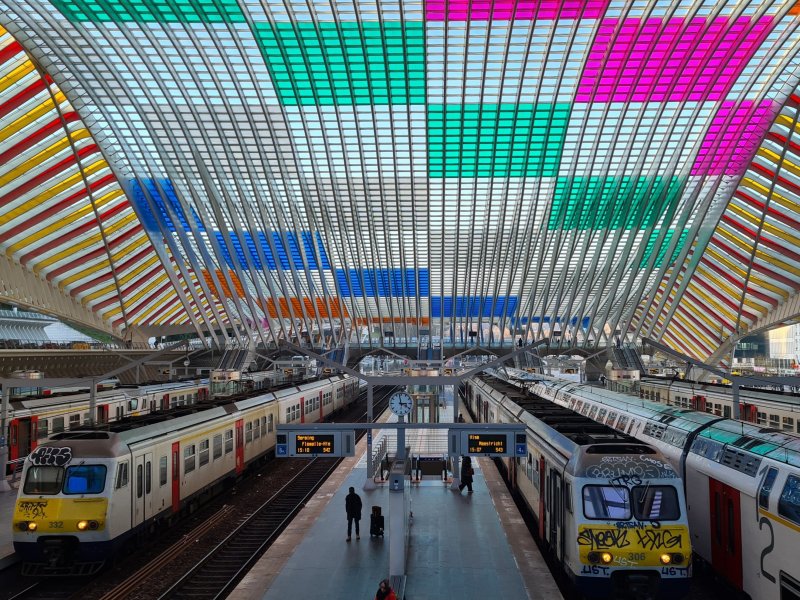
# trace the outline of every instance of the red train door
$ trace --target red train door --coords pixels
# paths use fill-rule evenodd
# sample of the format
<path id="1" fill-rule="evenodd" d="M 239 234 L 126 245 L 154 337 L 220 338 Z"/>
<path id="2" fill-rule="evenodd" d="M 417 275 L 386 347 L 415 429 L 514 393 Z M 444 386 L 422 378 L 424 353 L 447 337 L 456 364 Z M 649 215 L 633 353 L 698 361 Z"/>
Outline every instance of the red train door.
<path id="1" fill-rule="evenodd" d="M 37 443 L 39 438 L 38 433 L 38 424 L 39 416 L 32 416 L 30 426 L 30 439 L 29 452 L 33 451 L 37 447 Z"/>
<path id="2" fill-rule="evenodd" d="M 709 478 L 711 528 L 712 564 L 713 568 L 731 582 L 737 589 L 741 589 L 743 584 L 742 571 L 742 552 L 740 502 L 740 492 L 734 488 Z"/>
<path id="3" fill-rule="evenodd" d="M 109 409 L 108 405 L 97 406 L 97 415 L 96 424 L 108 424 L 108 415 Z"/>
<path id="4" fill-rule="evenodd" d="M 172 471 L 172 509 L 173 513 L 177 513 L 180 508 L 180 443 L 175 441 L 172 445 L 171 455 Z"/>
<path id="5" fill-rule="evenodd" d="M 19 419 L 12 419 L 9 424 L 9 438 L 8 442 L 9 448 L 9 460 L 14 460 L 20 457 L 19 454 Z"/>
<path id="6" fill-rule="evenodd" d="M 235 449 L 236 459 L 236 474 L 242 474 L 244 467 L 244 442 L 243 423 L 243 419 L 240 419 L 235 422 L 235 441 L 236 445 Z"/>
<path id="7" fill-rule="evenodd" d="M 171 407 L 170 406 L 169 394 L 164 394 L 162 398 L 161 405 L 161 410 L 167 410 Z"/>

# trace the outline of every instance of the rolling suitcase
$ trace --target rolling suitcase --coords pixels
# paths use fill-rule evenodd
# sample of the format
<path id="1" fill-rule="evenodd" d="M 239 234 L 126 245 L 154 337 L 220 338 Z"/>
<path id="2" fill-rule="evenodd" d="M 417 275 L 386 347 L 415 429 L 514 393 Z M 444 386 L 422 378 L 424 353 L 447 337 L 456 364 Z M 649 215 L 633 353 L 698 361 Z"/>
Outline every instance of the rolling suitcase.
<path id="1" fill-rule="evenodd" d="M 381 512 L 381 506 L 372 506 L 372 513 L 370 516 L 370 536 L 383 536 L 384 532 L 384 518 Z"/>

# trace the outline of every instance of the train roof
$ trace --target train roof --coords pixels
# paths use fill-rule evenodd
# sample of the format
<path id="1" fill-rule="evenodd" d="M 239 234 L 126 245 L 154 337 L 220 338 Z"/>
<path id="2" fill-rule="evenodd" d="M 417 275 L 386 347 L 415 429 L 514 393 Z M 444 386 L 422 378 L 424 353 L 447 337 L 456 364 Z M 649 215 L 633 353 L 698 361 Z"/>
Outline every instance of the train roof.
<path id="1" fill-rule="evenodd" d="M 622 393 L 577 383 L 551 380 L 543 378 L 537 385 L 542 385 L 562 393 L 569 393 L 578 398 L 590 398 L 607 406 L 622 410 L 649 422 L 645 432 L 652 437 L 670 442 L 670 436 L 679 438 L 699 430 L 698 439 L 694 441 L 693 449 L 704 441 L 711 441 L 714 447 L 727 445 L 784 463 L 800 466 L 800 437 L 750 423 L 723 418 L 702 412 L 670 406 L 633 397 Z"/>
<path id="2" fill-rule="evenodd" d="M 65 431 L 54 435 L 38 447 L 56 447 L 61 448 L 66 447 L 70 448 L 73 458 L 111 458 L 126 455 L 129 451 L 118 434 L 111 432 L 92 430 Z"/>
<path id="3" fill-rule="evenodd" d="M 505 396 L 518 407 L 515 415 L 540 436 L 553 442 L 567 455 L 572 455 L 579 447 L 597 444 L 617 443 L 621 444 L 632 443 L 641 445 L 634 438 L 576 412 L 545 399 L 536 397 L 528 391 L 489 374 L 482 374 L 475 377 Z"/>
<path id="4" fill-rule="evenodd" d="M 641 377 L 641 383 L 652 385 L 660 385 L 677 389 L 690 388 L 695 395 L 710 391 L 732 395 L 732 384 L 705 382 L 668 377 L 651 376 Z M 800 404 L 800 392 L 772 389 L 772 385 L 766 382 L 763 387 L 752 385 L 739 385 L 740 395 L 745 394 L 749 397 L 795 405 Z M 800 377 L 797 382 L 800 386 Z"/>

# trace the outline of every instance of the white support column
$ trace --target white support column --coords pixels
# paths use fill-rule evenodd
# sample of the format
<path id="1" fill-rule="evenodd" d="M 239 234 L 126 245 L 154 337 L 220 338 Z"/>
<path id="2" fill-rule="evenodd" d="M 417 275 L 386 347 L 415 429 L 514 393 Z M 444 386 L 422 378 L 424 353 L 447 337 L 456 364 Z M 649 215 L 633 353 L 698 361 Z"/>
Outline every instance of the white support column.
<path id="1" fill-rule="evenodd" d="M 371 429 L 367 429 L 367 470 L 366 479 L 363 486 L 363 490 L 372 490 L 377 488 L 373 478 L 373 434 Z M 373 418 L 373 384 L 368 382 L 367 387 L 367 422 L 372 424 Z"/>

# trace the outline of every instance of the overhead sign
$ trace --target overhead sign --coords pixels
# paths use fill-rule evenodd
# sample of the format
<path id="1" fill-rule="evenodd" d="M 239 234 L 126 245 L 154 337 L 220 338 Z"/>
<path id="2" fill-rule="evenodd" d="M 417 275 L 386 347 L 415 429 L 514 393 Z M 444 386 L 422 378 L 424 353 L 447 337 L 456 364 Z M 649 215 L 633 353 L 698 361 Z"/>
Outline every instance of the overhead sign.
<path id="1" fill-rule="evenodd" d="M 337 457 L 354 456 L 355 448 L 355 432 L 351 430 L 332 430 L 328 431 L 313 429 L 306 430 L 291 430 L 277 435 L 276 457 L 305 457 L 309 458 L 324 457 Z"/>
<path id="2" fill-rule="evenodd" d="M 450 452 L 464 455 L 494 457 L 527 457 L 527 442 L 524 430 L 517 431 L 456 430 L 450 429 L 451 446 L 458 441 L 458 448 L 450 448 Z M 453 435 L 456 431 L 461 435 Z"/>

